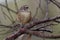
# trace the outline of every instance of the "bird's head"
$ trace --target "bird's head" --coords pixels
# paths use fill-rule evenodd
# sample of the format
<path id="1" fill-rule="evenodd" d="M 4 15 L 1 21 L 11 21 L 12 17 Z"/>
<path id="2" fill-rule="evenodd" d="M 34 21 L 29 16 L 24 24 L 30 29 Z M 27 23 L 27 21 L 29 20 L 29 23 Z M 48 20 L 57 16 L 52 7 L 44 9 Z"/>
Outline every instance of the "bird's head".
<path id="1" fill-rule="evenodd" d="M 28 5 L 25 5 L 21 6 L 20 10 L 28 11 L 29 8 Z"/>
<path id="2" fill-rule="evenodd" d="M 29 5 L 25 5 L 21 6 L 19 10 L 16 12 L 18 13 L 22 11 L 30 11 L 29 7 L 27 6 Z"/>

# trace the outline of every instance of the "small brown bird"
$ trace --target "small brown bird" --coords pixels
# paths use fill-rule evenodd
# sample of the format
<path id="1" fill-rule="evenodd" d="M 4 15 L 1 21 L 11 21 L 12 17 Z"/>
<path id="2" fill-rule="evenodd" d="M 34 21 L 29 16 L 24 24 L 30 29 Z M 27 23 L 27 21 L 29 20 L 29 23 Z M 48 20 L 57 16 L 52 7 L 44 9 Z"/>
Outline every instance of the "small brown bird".
<path id="1" fill-rule="evenodd" d="M 26 5 L 24 5 L 18 10 L 17 15 L 17 19 L 20 23 L 25 24 L 30 22 L 31 18 L 31 12 L 28 6 Z M 27 40 L 31 40 L 31 36 L 32 35 L 28 34 Z M 26 35 L 25 34 L 25 36 L 26 36 Z M 23 40 L 23 39 L 22 38 L 22 40 Z"/>
<path id="2" fill-rule="evenodd" d="M 18 11 L 17 15 L 17 19 L 20 23 L 24 24 L 28 23 L 31 19 L 31 12 L 28 6 L 26 5 L 22 6 Z"/>

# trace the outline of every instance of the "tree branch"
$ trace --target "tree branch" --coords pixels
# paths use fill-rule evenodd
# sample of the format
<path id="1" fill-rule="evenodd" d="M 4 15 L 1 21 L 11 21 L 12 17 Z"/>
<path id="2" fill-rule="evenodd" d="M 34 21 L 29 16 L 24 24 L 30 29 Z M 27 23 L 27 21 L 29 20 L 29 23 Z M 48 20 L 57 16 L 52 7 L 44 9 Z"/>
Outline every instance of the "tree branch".
<path id="1" fill-rule="evenodd" d="M 0 23 L 0 26 L 4 26 L 6 28 L 13 28 L 11 26 L 1 25 Z"/>
<path id="2" fill-rule="evenodd" d="M 18 6 L 16 0 L 14 0 L 16 10 L 18 11 Z"/>
<path id="3" fill-rule="evenodd" d="M 23 33 L 27 30 L 23 28 L 19 28 L 21 29 L 19 30 L 15 33 L 7 37 L 5 40 L 14 40 L 19 36 L 23 34 Z"/>
<path id="4" fill-rule="evenodd" d="M 49 0 L 54 4 L 59 8 L 60 8 L 60 2 L 59 2 L 55 0 Z"/>
<path id="5" fill-rule="evenodd" d="M 56 25 L 58 24 L 47 24 L 49 25 L 42 26 L 35 29 L 32 29 L 32 31 L 43 31 L 52 33 L 52 31 L 48 29 L 49 30 L 45 29 L 42 29 L 40 28 L 44 28 L 48 26 Z"/>
<path id="6" fill-rule="evenodd" d="M 4 5 L 0 4 L 0 6 L 1 6 L 8 9 L 13 12 L 16 13 L 17 13 L 17 12 L 11 9 Z"/>
<path id="7" fill-rule="evenodd" d="M 30 30 L 26 31 L 28 33 L 34 35 L 38 37 L 47 38 L 53 39 L 60 38 L 60 34 L 44 34 L 43 36 L 43 32 L 33 31 L 28 31 Z"/>
<path id="8" fill-rule="evenodd" d="M 48 22 L 53 21 L 57 19 L 60 19 L 60 16 L 55 16 L 57 17 L 49 18 L 51 19 L 41 20 L 33 21 L 25 25 L 24 28 L 20 28 L 16 33 L 11 35 L 12 36 L 7 37 L 6 40 L 14 40 L 19 36 L 22 34 L 27 33 L 37 36 L 44 38 L 60 38 L 60 34 L 56 35 L 55 34 L 51 34 L 45 35 L 47 34 L 43 35 L 44 34 L 38 31 L 32 31 L 28 29 L 39 24 Z"/>
<path id="9" fill-rule="evenodd" d="M 51 21 L 55 22 L 56 19 L 60 19 L 60 16 L 56 16 L 45 20 L 40 20 L 42 19 L 35 21 L 31 21 L 30 23 L 26 24 L 24 28 L 30 29 L 31 28 L 34 26 L 35 26 L 42 23 L 51 22 Z"/>
<path id="10" fill-rule="evenodd" d="M 8 8 L 8 2 L 9 1 L 5 0 L 5 3 L 7 8 L 6 8 L 9 14 L 12 19 L 12 24 L 14 21 L 14 20 L 11 14 L 9 9 Z"/>
<path id="11" fill-rule="evenodd" d="M 11 18 L 4 12 L 2 7 L 1 6 L 1 10 L 4 15 L 5 16 L 12 22 Z"/>

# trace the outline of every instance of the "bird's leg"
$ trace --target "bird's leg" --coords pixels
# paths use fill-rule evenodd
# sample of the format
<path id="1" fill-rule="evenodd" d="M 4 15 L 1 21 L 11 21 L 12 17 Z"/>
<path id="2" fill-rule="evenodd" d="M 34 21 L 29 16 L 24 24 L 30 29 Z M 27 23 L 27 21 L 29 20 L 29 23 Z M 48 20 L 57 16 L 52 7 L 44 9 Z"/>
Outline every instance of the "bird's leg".
<path id="1" fill-rule="evenodd" d="M 29 34 L 28 35 L 27 40 L 31 40 L 31 36 L 33 35 Z"/>
<path id="2" fill-rule="evenodd" d="M 24 34 L 22 38 L 22 40 L 31 40 L 31 34 Z"/>

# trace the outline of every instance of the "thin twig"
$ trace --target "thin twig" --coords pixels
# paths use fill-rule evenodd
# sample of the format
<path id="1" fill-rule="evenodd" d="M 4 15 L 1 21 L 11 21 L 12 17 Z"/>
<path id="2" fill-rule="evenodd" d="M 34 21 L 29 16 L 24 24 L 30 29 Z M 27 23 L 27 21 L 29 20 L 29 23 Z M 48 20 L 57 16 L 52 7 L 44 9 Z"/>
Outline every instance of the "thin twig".
<path id="1" fill-rule="evenodd" d="M 59 2 L 55 0 L 49 0 L 54 4 L 59 8 L 60 8 L 60 2 Z"/>
<path id="2" fill-rule="evenodd" d="M 11 12 L 16 13 L 17 13 L 17 12 L 11 9 L 4 5 L 0 4 L 0 6 L 1 6 L 10 10 Z"/>
<path id="3" fill-rule="evenodd" d="M 10 26 L 0 24 L 0 26 L 2 26 L 6 28 L 13 28 Z"/>
<path id="4" fill-rule="evenodd" d="M 8 17 L 8 18 L 12 23 L 12 21 L 8 15 L 4 12 L 2 7 L 1 6 L 1 10 L 4 15 Z"/>
<path id="5" fill-rule="evenodd" d="M 42 28 L 46 28 L 44 27 L 56 25 L 58 24 L 48 24 L 43 26 L 42 26 L 35 29 L 31 29 L 34 30 L 38 30 Z"/>
<path id="6" fill-rule="evenodd" d="M 9 13 L 9 14 L 12 19 L 11 18 L 13 24 L 14 20 L 11 14 L 9 9 L 7 8 L 8 13 Z M 7 6 L 8 8 L 8 4 L 7 0 L 5 0 L 6 6 L 6 8 Z"/>
<path id="7" fill-rule="evenodd" d="M 16 10 L 18 11 L 18 6 L 16 0 L 14 0 Z"/>

